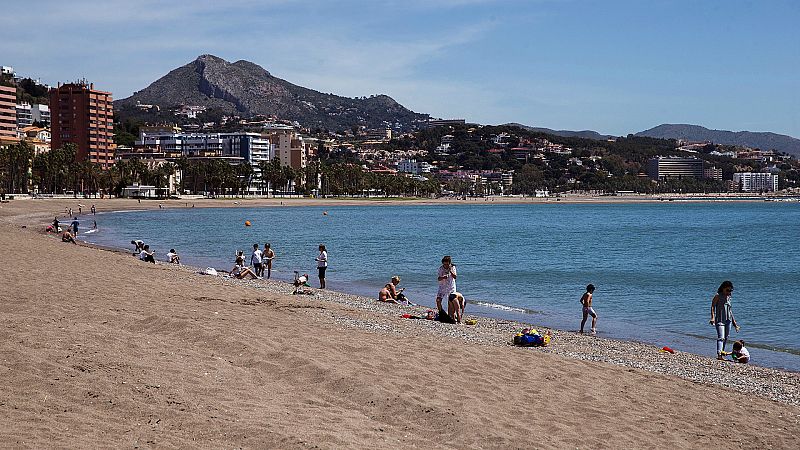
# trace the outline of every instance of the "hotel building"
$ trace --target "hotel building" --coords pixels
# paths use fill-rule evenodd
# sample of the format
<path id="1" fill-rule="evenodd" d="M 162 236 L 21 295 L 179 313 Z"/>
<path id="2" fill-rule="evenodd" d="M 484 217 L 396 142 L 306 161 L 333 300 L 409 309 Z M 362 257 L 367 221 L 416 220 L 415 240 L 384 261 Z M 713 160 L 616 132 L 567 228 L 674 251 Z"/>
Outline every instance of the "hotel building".
<path id="1" fill-rule="evenodd" d="M 697 158 L 677 157 L 657 157 L 649 160 L 647 164 L 647 174 L 651 179 L 656 180 L 691 178 L 695 178 L 700 179 L 704 177 L 704 164 L 703 160 Z"/>
<path id="2" fill-rule="evenodd" d="M 113 141 L 113 114 L 112 93 L 95 90 L 93 84 L 80 82 L 61 85 L 50 90 L 51 126 L 52 135 L 51 148 L 56 149 L 67 143 L 74 143 L 77 147 L 76 161 L 88 161 L 99 165 L 104 169 L 111 167 L 114 162 L 115 145 Z"/>

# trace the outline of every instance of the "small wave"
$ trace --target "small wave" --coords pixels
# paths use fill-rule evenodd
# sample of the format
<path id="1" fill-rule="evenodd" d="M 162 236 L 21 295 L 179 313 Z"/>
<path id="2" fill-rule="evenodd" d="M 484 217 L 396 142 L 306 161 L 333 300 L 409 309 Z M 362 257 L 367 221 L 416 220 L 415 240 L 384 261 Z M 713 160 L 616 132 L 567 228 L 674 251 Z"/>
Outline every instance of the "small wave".
<path id="1" fill-rule="evenodd" d="M 467 300 L 467 303 L 490 308 L 505 311 L 522 313 L 529 314 L 537 314 L 542 312 L 529 309 L 509 306 L 506 305 L 488 302 Z"/>

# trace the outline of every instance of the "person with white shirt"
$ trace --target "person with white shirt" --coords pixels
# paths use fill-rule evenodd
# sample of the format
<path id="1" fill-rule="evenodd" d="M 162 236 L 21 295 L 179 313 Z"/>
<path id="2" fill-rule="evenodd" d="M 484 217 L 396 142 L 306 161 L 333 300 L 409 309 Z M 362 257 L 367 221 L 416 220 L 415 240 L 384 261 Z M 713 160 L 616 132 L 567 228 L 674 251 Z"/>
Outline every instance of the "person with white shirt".
<path id="1" fill-rule="evenodd" d="M 451 256 L 444 256 L 442 259 L 442 264 L 438 270 L 438 290 L 436 298 L 436 306 L 439 311 L 443 311 L 442 304 L 443 299 L 449 299 L 450 294 L 457 292 L 456 283 L 457 273 L 455 265 L 452 262 Z"/>
<path id="2" fill-rule="evenodd" d="M 321 244 L 319 246 L 319 254 L 316 259 L 318 268 L 319 279 L 320 283 L 320 289 L 325 289 L 326 286 L 325 281 L 325 275 L 328 264 L 328 256 L 325 245 Z"/>
<path id="3" fill-rule="evenodd" d="M 253 244 L 253 251 L 251 255 L 251 264 L 253 267 L 255 274 L 260 277 L 263 276 L 263 261 L 262 257 L 263 253 L 259 248 L 259 244 Z"/>
<path id="4" fill-rule="evenodd" d="M 175 249 L 170 249 L 170 251 L 166 254 L 167 258 L 171 264 L 175 264 L 180 265 L 180 258 Z"/>

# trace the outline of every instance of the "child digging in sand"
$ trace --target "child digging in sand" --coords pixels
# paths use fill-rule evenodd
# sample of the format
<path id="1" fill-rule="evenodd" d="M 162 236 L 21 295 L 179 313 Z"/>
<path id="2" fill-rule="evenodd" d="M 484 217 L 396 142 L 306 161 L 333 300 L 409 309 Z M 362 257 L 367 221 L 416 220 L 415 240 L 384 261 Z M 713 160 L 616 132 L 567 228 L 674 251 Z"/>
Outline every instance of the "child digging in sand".
<path id="1" fill-rule="evenodd" d="M 581 298 L 580 301 L 583 306 L 582 310 L 583 314 L 580 329 L 580 333 L 584 333 L 584 327 L 589 315 L 593 316 L 592 317 L 591 332 L 592 336 L 596 334 L 597 315 L 592 306 L 593 293 L 595 289 L 593 283 L 586 286 L 586 291 Z"/>
<path id="2" fill-rule="evenodd" d="M 750 360 L 750 356 L 749 352 L 744 345 L 746 343 L 742 340 L 738 340 L 734 342 L 733 347 L 731 352 L 721 352 L 721 354 L 726 356 L 730 354 L 732 361 L 739 363 L 747 364 Z"/>

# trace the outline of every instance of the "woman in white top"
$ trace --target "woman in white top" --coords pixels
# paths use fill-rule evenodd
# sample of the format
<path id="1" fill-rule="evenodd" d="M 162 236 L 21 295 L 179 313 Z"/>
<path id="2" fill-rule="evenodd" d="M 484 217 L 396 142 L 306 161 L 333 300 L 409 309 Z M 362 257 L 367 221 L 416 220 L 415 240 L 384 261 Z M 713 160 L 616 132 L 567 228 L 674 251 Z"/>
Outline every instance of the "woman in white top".
<path id="1" fill-rule="evenodd" d="M 320 289 L 325 289 L 325 274 L 328 264 L 328 257 L 325 245 L 321 244 L 319 246 L 319 254 L 316 259 L 318 266 L 318 270 L 320 285 Z"/>

